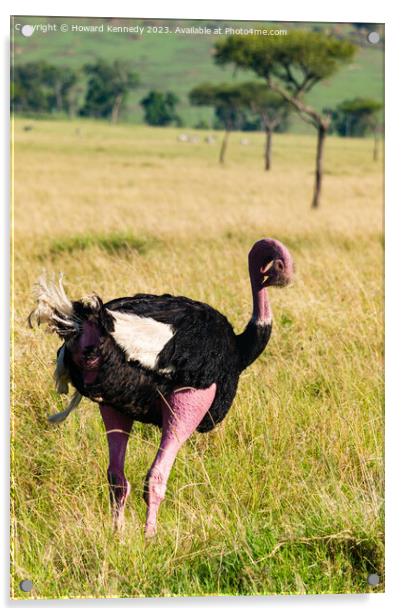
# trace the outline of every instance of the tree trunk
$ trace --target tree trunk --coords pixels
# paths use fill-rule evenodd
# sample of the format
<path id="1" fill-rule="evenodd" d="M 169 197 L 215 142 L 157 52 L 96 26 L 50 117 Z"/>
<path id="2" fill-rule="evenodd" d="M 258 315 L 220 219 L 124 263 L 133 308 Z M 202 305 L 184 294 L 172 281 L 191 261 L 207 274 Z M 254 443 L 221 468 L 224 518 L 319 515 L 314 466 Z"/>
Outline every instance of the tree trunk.
<path id="1" fill-rule="evenodd" d="M 224 164 L 225 160 L 225 155 L 228 143 L 229 136 L 230 134 L 230 130 L 226 129 L 221 146 L 219 160 L 220 164 Z"/>
<path id="2" fill-rule="evenodd" d="M 324 143 L 327 132 L 327 127 L 321 124 L 320 124 L 318 128 L 318 134 L 317 153 L 316 158 L 315 181 L 314 192 L 312 204 L 312 208 L 318 208 L 320 203 L 321 189 L 322 185 L 323 171 L 323 155 Z"/>
<path id="3" fill-rule="evenodd" d="M 271 169 L 271 164 L 272 142 L 272 138 L 273 132 L 270 128 L 266 127 L 265 131 L 266 133 L 265 154 L 265 170 L 267 171 Z"/>
<path id="4" fill-rule="evenodd" d="M 118 94 L 115 99 L 112 110 L 111 118 L 111 122 L 114 124 L 117 123 L 121 106 L 123 96 L 122 94 Z"/>
<path id="5" fill-rule="evenodd" d="M 374 129 L 374 139 L 373 156 L 373 160 L 376 161 L 378 160 L 379 148 L 379 131 L 377 125 Z"/>
<path id="6" fill-rule="evenodd" d="M 69 92 L 67 100 L 68 107 L 68 111 L 69 119 L 73 119 L 73 118 L 76 114 L 77 109 L 78 105 L 77 102 L 77 98 L 74 94 L 73 92 Z"/>
<path id="7" fill-rule="evenodd" d="M 55 86 L 55 90 L 56 106 L 58 112 L 62 112 L 63 108 L 62 89 L 61 84 L 60 82 L 56 82 Z"/>

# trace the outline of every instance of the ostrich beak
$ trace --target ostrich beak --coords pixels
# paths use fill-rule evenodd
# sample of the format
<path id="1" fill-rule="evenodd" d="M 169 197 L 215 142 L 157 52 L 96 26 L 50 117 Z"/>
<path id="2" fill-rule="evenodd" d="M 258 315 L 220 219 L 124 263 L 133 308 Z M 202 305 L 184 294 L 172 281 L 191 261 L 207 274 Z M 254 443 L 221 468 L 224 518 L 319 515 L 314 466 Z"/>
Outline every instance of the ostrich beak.
<path id="1" fill-rule="evenodd" d="M 267 265 L 261 268 L 261 273 L 266 275 L 267 273 L 271 268 L 273 266 L 274 260 L 271 260 Z"/>
<path id="2" fill-rule="evenodd" d="M 270 270 L 274 263 L 274 260 L 271 260 L 268 264 L 260 269 L 260 270 L 263 275 L 263 284 L 267 283 L 267 281 L 269 277 L 266 273 Z"/>

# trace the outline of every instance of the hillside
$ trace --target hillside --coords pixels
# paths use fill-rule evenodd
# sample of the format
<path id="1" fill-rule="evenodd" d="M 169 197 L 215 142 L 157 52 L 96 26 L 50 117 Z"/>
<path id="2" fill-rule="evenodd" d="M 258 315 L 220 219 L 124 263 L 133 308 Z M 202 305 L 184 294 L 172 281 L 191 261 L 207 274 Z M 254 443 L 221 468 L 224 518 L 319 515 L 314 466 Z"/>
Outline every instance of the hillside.
<path id="1" fill-rule="evenodd" d="M 56 25 L 59 31 L 35 31 L 31 37 L 25 37 L 12 27 L 14 58 L 16 64 L 31 61 L 44 60 L 62 66 L 78 67 L 97 58 L 129 61 L 140 76 L 141 86 L 130 95 L 123 118 L 127 120 L 141 123 L 143 114 L 139 102 L 150 89 L 173 90 L 181 99 L 179 112 L 186 124 L 193 125 L 201 119 L 211 119 L 211 110 L 190 107 L 187 96 L 192 87 L 203 81 L 215 82 L 239 80 L 253 78 L 250 73 L 238 72 L 235 76 L 231 68 L 222 69 L 214 65 L 212 57 L 214 43 L 218 37 L 214 35 L 197 35 L 175 34 L 176 25 L 217 26 L 252 26 L 252 22 L 216 22 L 161 20 L 135 20 L 28 17 L 14 17 L 14 23 L 37 25 Z M 365 96 L 382 100 L 384 91 L 383 46 L 360 47 L 353 63 L 345 67 L 333 78 L 315 88 L 307 100 L 320 109 L 333 106 L 346 98 Z M 122 24 L 134 26 L 169 24 L 170 33 L 130 33 L 107 32 L 107 25 L 117 26 Z M 329 24 L 299 24 L 283 23 L 276 26 L 280 28 L 312 28 L 321 27 L 340 36 L 350 36 L 350 26 L 346 24 L 333 26 Z M 90 32 L 72 31 L 72 26 L 77 25 L 104 25 L 104 32 Z M 294 121 L 293 130 L 307 130 L 306 124 Z M 61 23 L 69 28 L 67 32 L 60 32 Z"/>

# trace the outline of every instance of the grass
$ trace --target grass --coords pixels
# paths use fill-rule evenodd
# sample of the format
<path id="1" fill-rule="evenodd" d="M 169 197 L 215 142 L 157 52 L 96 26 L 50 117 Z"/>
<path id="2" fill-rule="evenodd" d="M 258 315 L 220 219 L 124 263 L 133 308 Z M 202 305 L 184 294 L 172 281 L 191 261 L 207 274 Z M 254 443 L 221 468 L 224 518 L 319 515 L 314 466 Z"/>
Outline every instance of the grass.
<path id="1" fill-rule="evenodd" d="M 370 140 L 328 138 L 322 206 L 317 212 L 310 209 L 316 140 L 306 135 L 276 135 L 272 172 L 263 172 L 262 135 L 252 136 L 249 147 L 240 146 L 240 133 L 232 136 L 224 169 L 217 164 L 218 145 L 177 143 L 178 130 L 105 125 L 91 122 L 32 122 L 32 131 L 22 130 L 27 121 L 16 120 L 14 134 L 15 217 L 14 364 L 12 428 L 12 596 L 28 598 L 18 587 L 21 579 L 31 579 L 35 585 L 28 597 L 125 597 L 232 594 L 343 593 L 383 592 L 383 307 L 382 164 L 373 162 Z M 75 299 L 95 290 L 105 300 L 138 292 L 183 294 L 209 303 L 227 315 L 238 332 L 245 326 L 250 312 L 250 288 L 247 271 L 247 251 L 254 241 L 264 236 L 278 237 L 290 247 L 298 267 L 294 286 L 271 291 L 275 323 L 272 339 L 265 353 L 243 375 L 236 400 L 226 420 L 210 435 L 195 434 L 178 455 L 159 516 L 159 535 L 146 544 L 143 537 L 145 507 L 141 497 L 144 478 L 158 447 L 159 430 L 138 423 L 130 440 L 125 471 L 133 487 L 127 507 L 125 533 L 119 538 L 111 532 L 106 473 L 108 452 L 97 406 L 87 401 L 61 426 L 48 425 L 46 416 L 64 403 L 54 392 L 52 377 L 57 340 L 44 332 L 28 330 L 25 319 L 32 308 L 32 286 L 44 267 L 50 272 L 64 271 L 68 294 Z M 381 584 L 369 589 L 366 576 L 378 572 Z"/>
<path id="2" fill-rule="evenodd" d="M 147 238 L 138 238 L 127 232 L 114 232 L 108 234 L 104 233 L 98 234 L 80 234 L 57 239 L 51 243 L 50 247 L 47 253 L 40 253 L 40 257 L 44 260 L 49 257 L 57 257 L 65 253 L 69 254 L 86 251 L 97 247 L 109 254 L 117 254 L 130 256 L 133 251 L 141 255 L 146 253 L 155 242 Z"/>
<path id="3" fill-rule="evenodd" d="M 213 110 L 199 107 L 191 107 L 188 100 L 188 92 L 195 86 L 204 81 L 216 83 L 249 80 L 254 78 L 253 73 L 241 71 L 234 72 L 232 66 L 222 69 L 214 64 L 212 54 L 214 44 L 219 37 L 215 35 L 145 34 L 115 34 L 106 32 L 110 19 L 47 17 L 14 18 L 16 23 L 43 24 L 68 24 L 70 28 L 69 32 L 48 32 L 44 34 L 37 32 L 31 37 L 25 37 L 13 30 L 13 60 L 16 65 L 32 61 L 45 60 L 57 66 L 69 66 L 76 69 L 99 58 L 127 61 L 140 76 L 140 86 L 130 93 L 123 116 L 127 121 L 143 122 L 143 110 L 139 103 L 151 89 L 166 91 L 173 89 L 180 99 L 178 110 L 186 125 L 193 126 L 201 120 L 212 122 Z M 333 77 L 316 86 L 307 96 L 306 101 L 320 110 L 326 107 L 332 108 L 345 99 L 350 99 L 358 96 L 384 100 L 384 51 L 382 47 L 359 47 L 353 63 L 345 66 Z M 260 23 L 222 21 L 214 23 L 186 20 L 147 20 L 146 24 L 169 24 L 173 32 L 176 25 L 196 25 L 246 27 L 254 26 L 260 28 Z M 88 25 L 104 24 L 105 32 L 100 34 L 71 31 L 71 26 L 78 23 Z M 297 132 L 314 131 L 294 114 L 291 120 L 292 130 Z M 286 22 L 275 26 L 288 29 L 301 28 L 312 29 L 316 24 Z M 144 25 L 142 19 L 122 20 L 115 19 L 110 21 L 114 25 Z M 349 36 L 349 24 L 336 24 L 335 29 L 338 35 Z"/>

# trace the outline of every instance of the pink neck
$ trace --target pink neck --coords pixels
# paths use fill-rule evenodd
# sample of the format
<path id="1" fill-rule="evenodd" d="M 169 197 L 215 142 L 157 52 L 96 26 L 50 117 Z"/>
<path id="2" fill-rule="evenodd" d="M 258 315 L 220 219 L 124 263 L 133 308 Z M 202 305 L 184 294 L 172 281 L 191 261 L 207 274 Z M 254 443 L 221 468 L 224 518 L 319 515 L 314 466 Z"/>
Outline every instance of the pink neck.
<path id="1" fill-rule="evenodd" d="M 259 273 L 255 274 L 250 267 L 250 272 L 253 300 L 253 306 L 252 321 L 262 324 L 269 324 L 272 320 L 272 313 L 269 299 L 266 288 L 261 285 L 261 274 Z"/>

